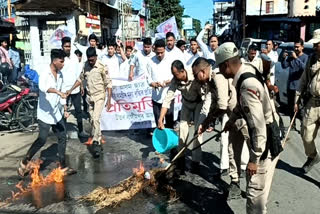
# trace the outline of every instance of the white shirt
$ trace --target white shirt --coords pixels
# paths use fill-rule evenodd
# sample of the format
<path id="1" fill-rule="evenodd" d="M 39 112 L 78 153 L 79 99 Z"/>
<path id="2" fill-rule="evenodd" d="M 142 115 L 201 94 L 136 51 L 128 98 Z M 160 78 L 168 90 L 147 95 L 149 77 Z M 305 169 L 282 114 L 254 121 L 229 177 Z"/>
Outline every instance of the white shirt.
<path id="1" fill-rule="evenodd" d="M 148 67 L 147 82 L 149 85 L 153 82 L 158 82 L 163 83 L 166 81 L 170 80 L 174 77 L 173 76 L 171 72 L 171 67 L 172 59 L 169 58 L 165 52 L 165 54 L 164 58 L 160 61 L 158 60 L 157 56 L 155 56 L 151 58 L 151 62 Z M 163 101 L 166 95 L 169 88 L 169 86 L 165 86 L 167 87 L 156 88 L 152 88 L 152 100 L 156 102 L 161 104 Z"/>
<path id="2" fill-rule="evenodd" d="M 70 89 L 71 89 L 74 84 L 78 79 L 82 70 L 81 65 L 79 62 L 78 57 L 73 54 L 71 54 L 70 57 L 65 57 L 64 66 L 62 70 L 61 71 L 63 75 L 63 82 L 62 91 L 65 92 Z M 72 91 L 72 94 L 76 94 L 80 92 L 80 87 L 78 87 Z"/>
<path id="3" fill-rule="evenodd" d="M 155 53 L 151 51 L 147 56 L 143 50 L 138 52 L 137 52 L 131 60 L 130 65 L 134 65 L 135 67 L 135 75 L 133 76 L 139 76 L 147 73 L 147 67 L 148 63 L 151 63 L 151 59 L 154 55 L 155 57 Z"/>
<path id="4" fill-rule="evenodd" d="M 191 68 L 193 63 L 194 63 L 194 62 L 198 57 L 202 57 L 203 53 L 202 55 L 202 52 L 197 51 L 197 52 L 198 53 L 194 54 L 189 50 L 190 51 L 186 52 L 186 64 L 187 68 Z"/>
<path id="5" fill-rule="evenodd" d="M 209 46 L 204 43 L 202 39 L 204 35 L 205 31 L 205 29 L 203 29 L 199 34 L 196 39 L 196 40 L 198 43 L 203 53 L 203 57 L 207 59 L 211 59 L 215 61 L 215 56 L 214 52 Z"/>
<path id="6" fill-rule="evenodd" d="M 271 50 L 267 55 L 271 60 L 270 76 L 270 80 L 272 85 L 274 85 L 275 81 L 275 65 L 277 61 L 278 63 L 278 55 L 276 51 Z"/>
<path id="7" fill-rule="evenodd" d="M 171 59 L 171 63 L 172 62 L 176 60 L 180 60 L 184 65 L 185 63 L 185 57 L 183 53 L 180 49 L 175 46 L 173 47 L 175 48 L 171 49 L 171 50 L 166 47 L 166 49 L 165 47 L 167 57 Z"/>
<path id="8" fill-rule="evenodd" d="M 38 102 L 37 115 L 38 119 L 47 124 L 53 125 L 58 123 L 62 118 L 63 114 L 63 107 L 61 103 L 61 98 L 58 94 L 54 93 L 47 93 L 48 89 L 52 88 L 56 89 L 59 91 L 63 90 L 62 89 L 63 81 L 63 74 L 59 71 L 57 74 L 57 78 L 56 80 L 53 74 L 52 74 L 50 66 L 48 66 L 44 71 L 40 73 L 39 80 L 39 98 Z"/>
<path id="9" fill-rule="evenodd" d="M 104 55 L 103 55 L 102 59 L 102 63 L 107 66 L 109 75 L 111 79 L 114 78 L 119 77 L 120 75 L 120 66 L 123 61 L 121 57 L 117 54 L 112 55 L 114 56 Z"/>

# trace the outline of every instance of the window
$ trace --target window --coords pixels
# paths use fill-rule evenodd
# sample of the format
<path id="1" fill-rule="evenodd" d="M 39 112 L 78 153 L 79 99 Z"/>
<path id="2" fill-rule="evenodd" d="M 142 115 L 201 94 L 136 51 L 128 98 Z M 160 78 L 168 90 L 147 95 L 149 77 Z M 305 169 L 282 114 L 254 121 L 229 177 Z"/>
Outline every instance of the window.
<path id="1" fill-rule="evenodd" d="M 267 1 L 266 4 L 266 14 L 270 14 L 274 13 L 274 2 L 272 1 Z"/>

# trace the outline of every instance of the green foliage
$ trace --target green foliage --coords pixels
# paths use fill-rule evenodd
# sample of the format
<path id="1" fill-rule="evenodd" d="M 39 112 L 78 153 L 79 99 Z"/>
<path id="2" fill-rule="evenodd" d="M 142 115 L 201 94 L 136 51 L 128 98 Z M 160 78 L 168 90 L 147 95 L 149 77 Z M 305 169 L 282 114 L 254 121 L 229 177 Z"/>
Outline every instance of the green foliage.
<path id="1" fill-rule="evenodd" d="M 201 25 L 201 21 L 197 19 L 193 19 L 193 28 L 197 33 L 197 34 L 202 30 Z"/>
<path id="2" fill-rule="evenodd" d="M 146 0 L 145 2 L 148 6 L 150 10 L 150 14 L 151 16 L 149 21 L 149 25 L 151 29 L 155 29 L 159 24 L 172 17 L 173 16 L 175 16 L 179 30 L 180 29 L 182 28 L 182 17 L 184 10 L 184 9 L 180 4 L 180 0 Z"/>

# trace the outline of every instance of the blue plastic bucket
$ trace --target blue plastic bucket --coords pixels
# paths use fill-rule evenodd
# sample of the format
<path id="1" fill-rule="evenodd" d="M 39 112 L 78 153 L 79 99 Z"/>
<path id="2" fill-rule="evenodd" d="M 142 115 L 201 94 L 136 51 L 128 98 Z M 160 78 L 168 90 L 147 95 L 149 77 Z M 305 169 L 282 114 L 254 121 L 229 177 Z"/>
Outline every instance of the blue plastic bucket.
<path id="1" fill-rule="evenodd" d="M 155 129 L 153 133 L 152 142 L 153 142 L 153 146 L 157 152 L 162 153 L 164 153 L 168 151 L 173 148 L 177 147 L 179 143 L 179 138 L 177 134 L 174 130 L 164 128 L 166 129 L 161 130 L 159 129 Z"/>

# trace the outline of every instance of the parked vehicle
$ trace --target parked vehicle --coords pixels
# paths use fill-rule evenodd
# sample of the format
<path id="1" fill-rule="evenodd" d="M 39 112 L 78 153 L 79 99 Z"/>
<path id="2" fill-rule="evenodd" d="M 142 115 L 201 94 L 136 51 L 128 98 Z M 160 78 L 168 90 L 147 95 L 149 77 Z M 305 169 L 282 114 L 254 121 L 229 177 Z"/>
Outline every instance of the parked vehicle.
<path id="1" fill-rule="evenodd" d="M 240 55 L 243 57 L 247 55 L 248 47 L 254 43 L 257 45 L 259 51 L 260 50 L 263 48 L 265 48 L 265 42 L 266 44 L 267 40 L 263 39 L 247 38 L 244 38 L 242 42 L 240 48 Z M 272 40 L 275 42 L 279 45 L 283 43 L 283 41 L 276 40 Z M 279 54 L 279 51 L 278 52 Z"/>
<path id="2" fill-rule="evenodd" d="M 13 85 L 7 85 L 3 87 L 0 93 L 0 129 L 9 129 L 9 130 L 22 128 L 23 129 L 27 128 L 28 126 L 32 125 L 36 122 L 37 116 L 37 94 L 30 93 L 30 88 L 21 88 L 17 86 Z"/>
<path id="3" fill-rule="evenodd" d="M 287 105 L 287 95 L 288 77 L 289 71 L 288 73 L 289 68 L 286 68 L 286 69 L 282 67 L 281 63 L 284 59 L 284 53 L 287 52 L 291 53 L 290 52 L 294 51 L 294 43 L 292 42 L 286 42 L 288 43 L 283 43 L 279 45 L 278 49 L 280 53 L 278 61 L 275 65 L 275 85 L 277 85 L 279 89 L 279 93 L 280 103 Z M 313 44 L 311 43 L 304 43 L 304 53 L 308 55 L 309 55 L 314 52 L 313 51 Z"/>

